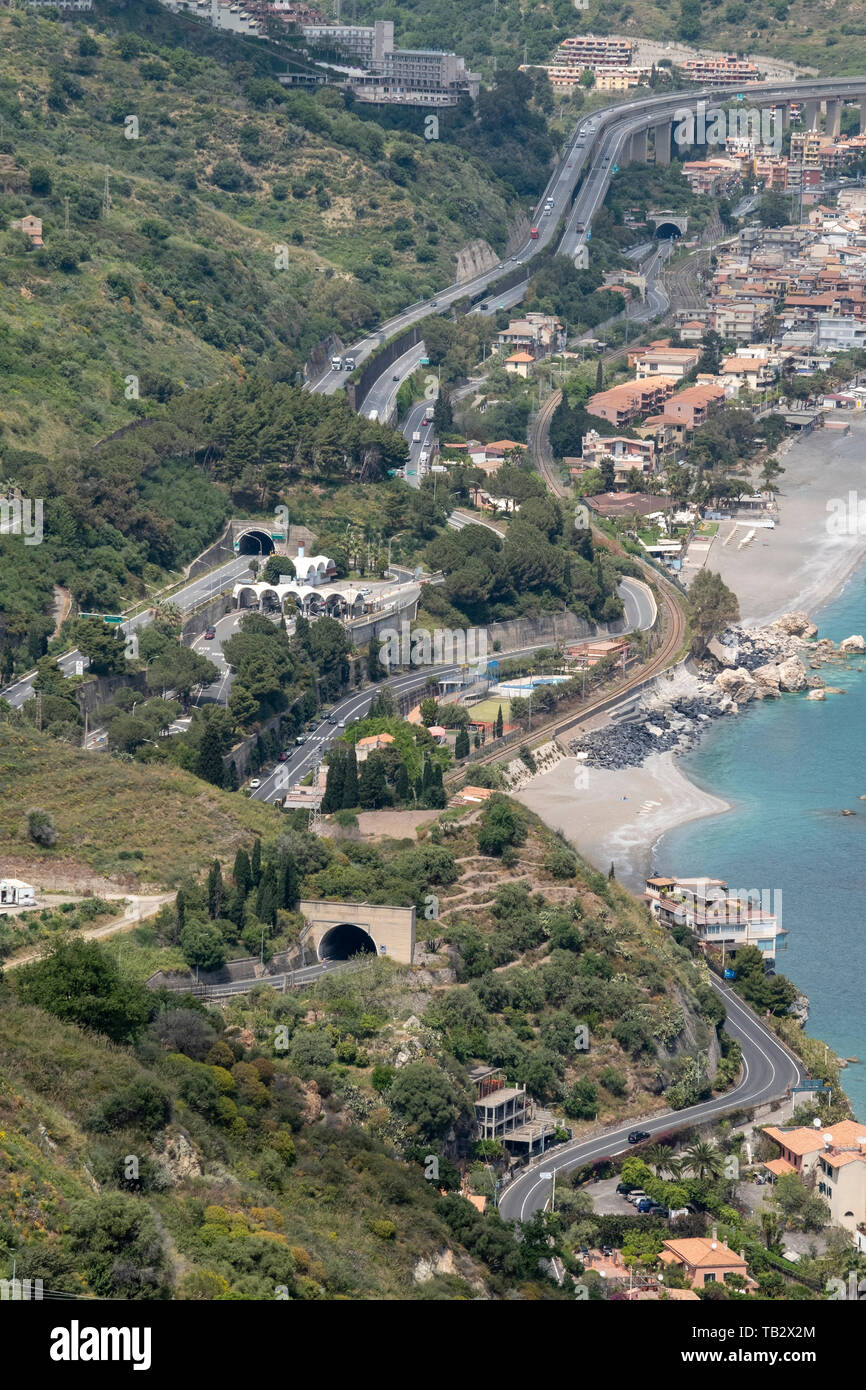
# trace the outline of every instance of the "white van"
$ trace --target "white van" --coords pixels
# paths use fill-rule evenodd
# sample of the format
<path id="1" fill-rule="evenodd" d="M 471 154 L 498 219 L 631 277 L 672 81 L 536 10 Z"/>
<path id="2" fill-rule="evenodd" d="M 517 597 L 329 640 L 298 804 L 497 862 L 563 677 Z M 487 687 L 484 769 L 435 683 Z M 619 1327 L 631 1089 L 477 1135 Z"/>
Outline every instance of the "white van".
<path id="1" fill-rule="evenodd" d="M 420 443 L 422 437 L 420 429 L 413 432 L 412 439 L 412 443 Z"/>
<path id="2" fill-rule="evenodd" d="M 368 417 L 367 417 L 370 421 L 377 422 L 379 418 L 379 414 L 377 409 L 374 409 L 368 412 Z"/>

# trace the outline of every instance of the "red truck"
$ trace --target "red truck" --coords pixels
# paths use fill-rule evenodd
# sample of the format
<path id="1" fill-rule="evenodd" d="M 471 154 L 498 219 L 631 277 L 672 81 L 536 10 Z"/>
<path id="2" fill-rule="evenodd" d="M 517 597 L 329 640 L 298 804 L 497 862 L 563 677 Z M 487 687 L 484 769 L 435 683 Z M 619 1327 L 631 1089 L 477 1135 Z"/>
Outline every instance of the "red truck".
<path id="1" fill-rule="evenodd" d="M 538 239 L 539 235 L 538 229 L 535 227 L 533 227 L 530 232 L 531 239 Z"/>

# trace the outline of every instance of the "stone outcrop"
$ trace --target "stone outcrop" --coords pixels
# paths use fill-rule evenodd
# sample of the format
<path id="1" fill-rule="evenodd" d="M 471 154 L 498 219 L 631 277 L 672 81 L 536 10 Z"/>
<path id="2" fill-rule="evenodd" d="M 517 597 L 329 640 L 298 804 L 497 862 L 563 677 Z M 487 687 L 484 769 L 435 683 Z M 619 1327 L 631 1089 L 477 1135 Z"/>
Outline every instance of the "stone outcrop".
<path id="1" fill-rule="evenodd" d="M 816 625 L 811 621 L 807 613 L 799 610 L 784 614 L 770 625 L 788 635 L 803 638 L 810 638 L 816 635 L 818 630 Z"/>
<path id="2" fill-rule="evenodd" d="M 808 701 L 824 701 L 826 697 L 824 689 L 820 688 L 810 689 L 806 697 Z"/>
<path id="3" fill-rule="evenodd" d="M 859 653 L 866 651 L 866 640 L 862 635 L 856 634 L 848 637 L 839 643 L 839 652 L 844 654 Z"/>
<path id="4" fill-rule="evenodd" d="M 758 697 L 758 685 L 750 672 L 745 667 L 724 670 L 717 675 L 713 683 L 717 690 L 728 696 L 739 705 Z"/>
<path id="5" fill-rule="evenodd" d="M 781 690 L 793 692 L 805 689 L 807 679 L 805 667 L 800 659 L 796 657 L 791 657 L 780 663 L 778 668 L 779 674 L 779 685 Z"/>

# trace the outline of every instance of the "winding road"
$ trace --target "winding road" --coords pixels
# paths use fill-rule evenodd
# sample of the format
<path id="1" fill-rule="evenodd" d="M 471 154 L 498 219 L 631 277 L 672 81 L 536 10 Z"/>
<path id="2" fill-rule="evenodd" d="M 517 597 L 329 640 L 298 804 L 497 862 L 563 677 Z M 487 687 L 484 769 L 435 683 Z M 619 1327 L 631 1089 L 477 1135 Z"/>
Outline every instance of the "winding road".
<path id="1" fill-rule="evenodd" d="M 561 1174 L 597 1160 L 629 1151 L 628 1134 L 638 1124 L 653 1137 L 661 1133 L 716 1120 L 733 1110 L 749 1108 L 784 1098 L 788 1088 L 806 1079 L 806 1070 L 729 987 L 723 985 L 710 976 L 712 987 L 722 997 L 727 1010 L 726 1031 L 741 1043 L 743 1060 L 742 1076 L 736 1087 L 720 1096 L 686 1109 L 655 1114 L 649 1118 L 634 1119 L 591 1137 L 579 1139 L 552 1150 L 533 1162 L 500 1193 L 499 1210 L 504 1219 L 525 1221 L 545 1206 L 551 1191 L 551 1180 L 541 1174 Z"/>

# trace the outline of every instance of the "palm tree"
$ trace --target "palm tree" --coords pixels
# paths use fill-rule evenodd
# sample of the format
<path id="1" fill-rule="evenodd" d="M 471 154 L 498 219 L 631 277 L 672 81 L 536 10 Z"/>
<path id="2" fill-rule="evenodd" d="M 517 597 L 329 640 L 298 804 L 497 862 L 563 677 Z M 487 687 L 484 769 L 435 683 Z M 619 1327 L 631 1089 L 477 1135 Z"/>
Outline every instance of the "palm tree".
<path id="1" fill-rule="evenodd" d="M 644 1161 L 654 1170 L 656 1177 L 660 1177 L 662 1173 L 671 1171 L 670 1163 L 673 1157 L 672 1150 L 663 1144 L 654 1144 L 643 1155 Z"/>
<path id="2" fill-rule="evenodd" d="M 721 1156 L 715 1146 L 705 1141 L 695 1142 L 685 1153 L 685 1166 L 690 1172 L 701 1180 L 717 1176 L 721 1170 Z"/>

